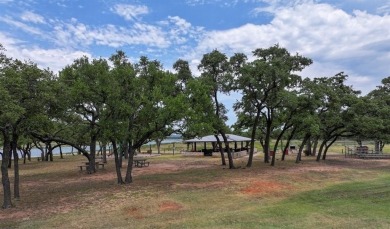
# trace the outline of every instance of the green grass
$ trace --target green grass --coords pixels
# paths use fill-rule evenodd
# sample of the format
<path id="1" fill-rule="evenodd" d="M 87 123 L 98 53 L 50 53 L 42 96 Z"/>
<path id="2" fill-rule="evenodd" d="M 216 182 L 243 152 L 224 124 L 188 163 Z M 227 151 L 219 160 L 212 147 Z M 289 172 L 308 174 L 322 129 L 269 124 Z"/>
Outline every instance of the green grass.
<path id="1" fill-rule="evenodd" d="M 390 176 L 363 182 L 352 182 L 330 186 L 326 188 L 319 190 L 304 192 L 269 207 L 263 216 L 267 218 L 272 217 L 278 221 L 285 221 L 277 224 L 280 226 L 287 226 L 291 228 L 313 227 L 320 228 L 387 228 L 390 224 L 390 219 L 387 217 L 390 212 Z"/>
<path id="2" fill-rule="evenodd" d="M 31 162 L 21 166 L 22 199 L 15 203 L 16 207 L 10 210 L 0 210 L 0 228 L 225 228 L 388 228 L 390 224 L 390 161 L 376 161 L 345 159 L 341 157 L 330 157 L 328 161 L 316 162 L 310 157 L 304 157 L 302 164 L 295 164 L 292 156 L 284 162 L 278 161 L 275 167 L 262 163 L 260 156 L 255 157 L 253 168 L 232 170 L 221 167 L 219 158 L 198 158 L 165 155 L 148 159 L 152 162 L 148 171 L 134 176 L 134 184 L 121 186 L 115 183 L 115 170 L 111 160 L 104 171 L 89 175 L 77 170 L 76 165 L 85 159 L 80 156 L 69 156 L 62 160 L 56 158 L 54 162 Z M 177 170 L 152 172 L 152 168 L 162 166 L 184 166 Z M 255 192 L 249 195 L 245 190 L 257 184 Z M 243 159 L 236 159 L 236 164 L 246 161 Z M 12 214 L 20 214 L 20 217 L 11 217 Z M 209 166 L 196 168 L 196 165 Z"/>

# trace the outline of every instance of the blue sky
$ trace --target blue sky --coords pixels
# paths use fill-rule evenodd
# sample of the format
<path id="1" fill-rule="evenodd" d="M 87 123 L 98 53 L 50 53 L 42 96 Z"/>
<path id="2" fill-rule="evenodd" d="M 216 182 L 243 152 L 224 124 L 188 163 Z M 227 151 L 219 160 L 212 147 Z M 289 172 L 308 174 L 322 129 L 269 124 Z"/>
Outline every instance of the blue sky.
<path id="1" fill-rule="evenodd" d="M 267 48 L 277 43 L 286 48 L 292 53 L 299 53 L 313 59 L 314 64 L 303 71 L 301 75 L 307 77 L 331 76 L 341 71 L 349 75 L 348 83 L 365 94 L 380 84 L 381 79 L 390 75 L 390 1 L 386 0 L 226 0 L 130 0 L 126 1 L 112 0 L 26 0 L 22 1 L 10 0 L 0 0 L 0 43 L 6 48 L 8 56 L 20 59 L 30 59 L 42 67 L 48 67 L 56 73 L 75 59 L 84 55 L 92 58 L 107 57 L 119 49 L 124 50 L 133 62 L 143 55 L 161 61 L 166 69 L 170 70 L 173 63 L 180 58 L 187 60 L 191 65 L 194 74 L 198 76 L 197 66 L 203 54 L 217 49 L 229 55 L 241 51 L 251 57 L 251 51 L 257 48 Z M 240 97 L 236 94 L 222 97 L 228 107 Z M 229 124 L 234 123 L 234 113 L 230 110 L 229 115 L 230 119 Z"/>

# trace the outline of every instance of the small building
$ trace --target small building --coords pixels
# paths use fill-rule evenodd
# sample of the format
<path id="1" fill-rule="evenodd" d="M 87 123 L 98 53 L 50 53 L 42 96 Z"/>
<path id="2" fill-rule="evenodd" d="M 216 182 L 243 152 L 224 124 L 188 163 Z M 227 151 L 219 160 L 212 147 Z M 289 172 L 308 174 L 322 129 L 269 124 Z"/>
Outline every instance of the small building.
<path id="1" fill-rule="evenodd" d="M 217 143 L 217 139 L 215 135 L 210 135 L 202 137 L 190 139 L 183 142 L 187 144 L 187 151 L 182 152 L 183 155 L 190 156 L 220 156 L 220 151 Z M 232 153 L 233 157 L 238 157 L 246 155 L 249 151 L 249 144 L 252 139 L 245 137 L 232 134 L 226 134 L 227 141 L 233 144 L 229 146 Z M 224 147 L 224 141 L 221 135 L 216 136 Z M 225 153 L 227 149 L 223 149 Z M 204 147 L 200 150 L 199 147 Z M 191 145 L 191 150 L 190 148 Z"/>

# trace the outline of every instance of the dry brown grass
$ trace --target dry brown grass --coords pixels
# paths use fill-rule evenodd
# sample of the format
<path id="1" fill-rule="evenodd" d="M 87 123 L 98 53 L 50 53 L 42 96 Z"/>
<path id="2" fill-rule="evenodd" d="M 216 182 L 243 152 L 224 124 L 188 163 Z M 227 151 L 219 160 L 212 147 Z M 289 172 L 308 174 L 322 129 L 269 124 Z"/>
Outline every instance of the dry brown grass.
<path id="1" fill-rule="evenodd" d="M 378 176 L 378 171 L 388 170 L 390 161 L 367 161 L 355 159 L 345 159 L 340 156 L 330 156 L 327 161 L 318 163 L 312 158 L 305 158 L 301 164 L 295 164 L 291 155 L 285 162 L 277 161 L 275 168 L 263 163 L 260 156 L 256 156 L 253 167 L 249 169 L 244 169 L 246 158 L 234 160 L 237 165 L 241 165 L 242 169 L 230 170 L 220 165 L 220 158 L 187 158 L 178 156 L 161 156 L 148 159 L 151 163 L 149 167 L 133 169 L 134 183 L 130 185 L 117 185 L 113 160 L 95 174 L 87 174 L 76 166 L 86 160 L 81 156 L 68 156 L 64 159 L 56 158 L 54 162 L 41 162 L 33 161 L 21 166 L 21 200 L 16 202 L 14 208 L 0 211 L 0 227 L 37 228 L 104 228 L 108 227 L 125 228 L 130 224 L 134 228 L 172 228 L 185 222 L 197 227 L 203 224 L 194 219 L 209 211 L 216 217 L 223 217 L 235 208 L 242 208 L 245 204 L 262 203 L 266 205 L 306 191 L 317 190 L 332 185 L 362 179 L 372 179 Z"/>

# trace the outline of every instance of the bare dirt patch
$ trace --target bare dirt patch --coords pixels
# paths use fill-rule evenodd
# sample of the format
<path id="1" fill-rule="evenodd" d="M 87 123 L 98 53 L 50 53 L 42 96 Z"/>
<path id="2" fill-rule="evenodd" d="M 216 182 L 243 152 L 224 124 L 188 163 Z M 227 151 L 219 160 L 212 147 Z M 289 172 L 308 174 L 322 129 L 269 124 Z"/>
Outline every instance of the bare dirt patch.
<path id="1" fill-rule="evenodd" d="M 183 208 L 183 206 L 175 202 L 171 201 L 166 201 L 162 202 L 159 206 L 159 211 L 162 212 L 175 211 L 179 210 Z"/>
<path id="2" fill-rule="evenodd" d="M 267 181 L 254 181 L 247 187 L 241 190 L 241 192 L 247 195 L 251 195 L 268 194 L 283 191 L 290 189 L 291 189 L 291 187 L 287 185 L 282 184 L 277 182 Z"/>
<path id="3" fill-rule="evenodd" d="M 349 170 L 356 176 L 364 176 L 373 169 L 377 170 L 388 169 L 390 165 L 390 160 L 361 160 L 329 155 L 327 161 L 315 162 L 315 158 L 304 157 L 302 163 L 284 162 L 278 161 L 275 167 L 266 165 L 257 158 L 256 165 L 249 169 L 230 170 L 220 166 L 220 161 L 207 158 L 183 158 L 167 159 L 161 158 L 157 159 L 149 158 L 150 167 L 133 168 L 134 183 L 128 186 L 117 185 L 114 161 L 110 159 L 104 170 L 100 169 L 94 174 L 88 174 L 84 171 L 79 171 L 77 164 L 86 159 L 69 159 L 69 161 L 56 164 L 37 162 L 21 166 L 21 201 L 14 201 L 16 208 L 0 211 L 0 220 L 18 221 L 71 212 L 78 209 L 96 206 L 97 201 L 102 207 L 107 207 L 107 203 L 117 207 L 116 196 L 132 196 L 136 193 L 142 193 L 136 198 L 143 198 L 144 192 L 173 191 L 200 189 L 220 189 L 236 191 L 242 195 L 253 196 L 272 194 L 283 195 L 288 191 L 302 189 L 293 183 L 308 182 L 315 183 L 325 179 L 338 181 L 340 173 Z M 159 212 L 177 211 L 185 207 L 173 201 L 165 201 L 152 207 Z M 189 169 L 194 170 L 211 171 L 213 175 L 198 179 L 196 175 L 189 178 L 176 175 Z M 141 219 L 146 216 L 141 208 L 133 206 L 124 210 L 125 214 L 136 219 Z M 143 175 L 154 175 L 168 174 L 154 180 L 149 176 L 142 178 Z M 127 167 L 123 166 L 122 171 L 122 176 Z M 2 189 L 0 189 L 0 196 L 3 196 Z M 327 173 L 327 177 L 320 176 Z M 151 198 L 150 194 L 144 198 Z M 236 161 L 237 165 L 242 161 Z M 171 177 L 169 174 L 177 174 Z M 245 164 L 246 160 L 241 163 Z"/>
<path id="4" fill-rule="evenodd" d="M 126 215 L 127 215 L 136 219 L 142 219 L 146 217 L 142 214 L 142 212 L 139 208 L 133 207 L 129 209 L 125 209 Z"/>

